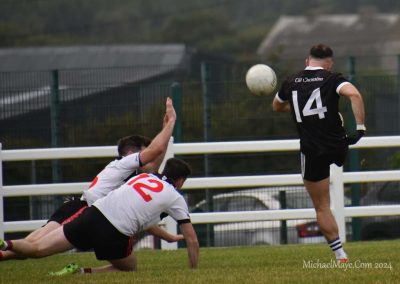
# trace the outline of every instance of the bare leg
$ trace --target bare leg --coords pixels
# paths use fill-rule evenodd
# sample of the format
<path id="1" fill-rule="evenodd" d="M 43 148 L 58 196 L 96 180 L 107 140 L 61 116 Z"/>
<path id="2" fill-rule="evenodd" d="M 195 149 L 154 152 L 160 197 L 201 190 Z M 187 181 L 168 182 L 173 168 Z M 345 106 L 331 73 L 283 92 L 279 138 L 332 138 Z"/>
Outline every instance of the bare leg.
<path id="1" fill-rule="evenodd" d="M 61 226 L 59 223 L 52 221 L 50 221 L 44 226 L 30 233 L 25 239 L 29 240 L 30 241 L 35 241 L 39 239 L 45 235 L 58 228 Z"/>
<path id="2" fill-rule="evenodd" d="M 304 184 L 311 198 L 315 208 L 317 217 L 317 221 L 322 233 L 325 237 L 328 242 L 333 240 L 338 237 L 338 227 L 335 219 L 330 208 L 329 182 L 329 178 L 316 182 L 304 180 Z"/>
<path id="3" fill-rule="evenodd" d="M 26 239 L 16 240 L 12 241 L 12 246 L 11 250 L 16 253 L 23 256 L 28 257 L 35 258 L 39 258 L 52 255 L 59 252 L 63 252 L 73 248 L 72 244 L 68 242 L 64 235 L 63 228 L 59 226 L 59 228 L 49 233 L 38 240 L 32 242 Z"/>
<path id="4" fill-rule="evenodd" d="M 58 222 L 51 221 L 44 226 L 39 228 L 32 232 L 27 236 L 26 235 L 25 240 L 31 241 L 35 241 L 46 235 L 52 231 L 56 229 L 61 226 Z M 22 260 L 27 258 L 12 251 L 3 251 L 5 252 L 1 252 L 1 255 L 0 260 L 2 261 L 12 259 L 17 259 Z"/>
<path id="5" fill-rule="evenodd" d="M 27 258 L 23 256 L 17 254 L 12 251 L 0 251 L 0 261 L 2 261 L 14 259 L 23 260 Z"/>
<path id="6" fill-rule="evenodd" d="M 137 262 L 136 255 L 135 257 L 133 250 L 132 253 L 127 257 L 122 259 L 110 260 L 110 262 L 114 268 L 120 271 L 136 271 L 137 269 Z"/>

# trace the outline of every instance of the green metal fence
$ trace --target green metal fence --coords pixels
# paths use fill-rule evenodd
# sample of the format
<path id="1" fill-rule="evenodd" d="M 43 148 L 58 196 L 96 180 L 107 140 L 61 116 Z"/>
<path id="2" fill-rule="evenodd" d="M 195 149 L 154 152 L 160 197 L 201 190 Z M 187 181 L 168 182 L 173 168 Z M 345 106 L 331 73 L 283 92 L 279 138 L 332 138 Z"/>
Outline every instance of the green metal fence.
<path id="1" fill-rule="evenodd" d="M 244 83 L 245 73 L 252 63 L 246 64 L 225 64 L 208 62 L 192 67 L 199 70 L 181 70 L 166 66 L 156 66 L 145 70 L 136 68 L 83 69 L 75 70 L 53 70 L 37 72 L 0 72 L 0 137 L 5 149 L 32 147 L 73 146 L 114 144 L 119 137 L 132 132 L 139 132 L 152 136 L 160 129 L 164 98 L 171 94 L 171 83 L 180 82 L 182 111 L 181 141 L 202 141 L 266 139 L 280 137 L 293 137 L 297 134 L 290 120 L 286 115 L 272 114 L 270 105 L 272 97 L 257 97 L 250 95 Z M 341 72 L 352 79 L 362 92 L 366 103 L 368 135 L 391 135 L 399 132 L 399 94 L 400 76 L 398 71 L 377 69 L 374 73 L 371 66 L 365 67 L 365 71 L 359 70 L 358 65 L 365 64 L 362 58 L 348 59 L 337 59 Z M 269 64 L 276 70 L 280 81 L 295 70 L 302 68 L 301 61 L 292 60 Z M 347 111 L 348 105 L 343 101 L 343 113 Z"/>
<path id="2" fill-rule="evenodd" d="M 4 149 L 101 145 L 114 145 L 119 138 L 135 132 L 152 137 L 161 129 L 165 99 L 168 95 L 173 97 L 179 114 L 179 118 L 174 134 L 176 142 L 255 140 L 297 138 L 295 127 L 288 114 L 272 113 L 271 104 L 273 97 L 257 97 L 250 94 L 244 81 L 246 71 L 254 62 L 246 64 L 224 64 L 204 61 L 193 70 L 175 69 L 169 66 L 158 66 L 142 68 L 126 68 L 59 70 L 52 70 L 37 72 L 0 72 L 0 138 Z M 395 64 L 387 58 L 338 58 L 336 68 L 350 78 L 363 94 L 366 108 L 368 135 L 398 135 L 400 131 L 400 62 Z M 188 162 L 192 164 L 195 176 L 219 176 L 223 175 L 293 173 L 300 172 L 298 153 L 261 153 L 234 155 L 199 155 L 187 157 Z M 6 163 L 3 168 L 5 184 L 89 181 L 109 161 L 102 159 L 92 159 L 84 161 L 67 160 L 63 161 Z M 6 218 L 15 219 L 22 215 L 46 218 L 62 200 L 50 199 L 14 199 L 6 200 Z M 345 167 L 350 170 L 357 168 L 368 170 L 399 167 L 398 163 L 392 163 L 398 149 L 352 152 Z M 280 81 L 289 74 L 303 68 L 303 60 L 288 60 L 277 62 L 266 62 L 276 70 Z M 214 192 L 206 190 L 188 195 L 191 207 L 203 200 L 207 201 L 208 210 L 214 210 Z M 368 188 L 360 184 L 347 192 L 354 205 L 358 205 Z M 349 103 L 342 99 L 341 107 L 350 130 L 352 122 Z M 211 245 L 213 241 L 212 229 L 207 227 L 206 241 Z M 382 62 L 390 61 L 389 69 L 382 69 Z M 354 225 L 353 232 L 360 232 L 360 225 Z"/>

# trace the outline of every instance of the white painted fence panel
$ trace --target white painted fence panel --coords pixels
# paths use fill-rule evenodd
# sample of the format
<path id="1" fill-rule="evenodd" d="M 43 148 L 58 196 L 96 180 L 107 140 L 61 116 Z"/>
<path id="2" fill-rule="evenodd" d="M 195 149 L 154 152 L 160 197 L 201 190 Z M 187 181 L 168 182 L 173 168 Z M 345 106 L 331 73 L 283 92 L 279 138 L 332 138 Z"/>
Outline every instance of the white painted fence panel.
<path id="1" fill-rule="evenodd" d="M 3 198 L 14 196 L 48 195 L 61 194 L 80 194 L 90 183 L 41 184 L 10 186 L 3 186 L 2 179 L 2 163 L 6 161 L 14 161 L 83 158 L 112 157 L 116 156 L 116 146 L 66 148 L 46 149 L 2 150 L 0 145 L 0 237 L 4 236 L 4 232 L 32 231 L 44 224 L 46 220 L 4 222 L 3 209 Z M 343 184 L 350 183 L 390 181 L 400 181 L 400 170 L 365 171 L 359 172 L 343 172 L 342 168 L 335 167 L 331 169 L 332 205 L 341 233 L 341 238 L 345 241 L 345 217 L 356 217 L 377 216 L 400 215 L 400 205 L 351 207 L 344 207 L 343 196 Z M 299 151 L 299 140 L 246 141 L 197 143 L 171 143 L 168 152 L 167 157 L 178 155 L 211 154 L 218 153 L 236 153 L 290 151 Z M 192 190 L 208 188 L 216 189 L 267 186 L 282 186 L 302 184 L 301 174 L 288 174 L 286 175 L 260 175 L 254 176 L 216 177 L 190 178 L 185 182 L 184 190 Z M 211 213 L 192 213 L 191 217 L 193 223 L 213 223 L 266 220 L 282 220 L 315 218 L 315 211 L 311 209 L 288 209 L 283 210 Z M 365 137 L 356 145 L 350 148 L 377 148 L 400 147 L 400 136 L 386 136 L 384 137 Z M 163 242 L 163 248 L 171 249 L 176 248 L 176 244 L 170 244 Z M 168 229 L 174 231 L 175 226 L 169 221 L 164 223 Z"/>

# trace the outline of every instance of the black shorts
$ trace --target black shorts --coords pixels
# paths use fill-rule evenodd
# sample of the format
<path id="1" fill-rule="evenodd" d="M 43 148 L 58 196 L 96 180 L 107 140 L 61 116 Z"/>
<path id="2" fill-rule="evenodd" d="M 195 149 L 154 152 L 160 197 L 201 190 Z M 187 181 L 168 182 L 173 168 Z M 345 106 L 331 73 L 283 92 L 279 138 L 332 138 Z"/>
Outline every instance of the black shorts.
<path id="1" fill-rule="evenodd" d="M 347 154 L 348 147 L 340 149 L 334 150 L 330 152 L 315 156 L 316 155 L 301 153 L 301 167 L 302 175 L 304 180 L 316 182 L 324 179 L 330 176 L 330 165 L 335 164 L 339 167 L 343 165 Z"/>
<path id="2" fill-rule="evenodd" d="M 48 222 L 53 221 L 58 223 L 61 224 L 61 225 L 71 221 L 81 214 L 83 210 L 87 207 L 87 202 L 79 199 L 72 199 L 62 204 L 52 215 L 49 219 Z"/>
<path id="3" fill-rule="evenodd" d="M 125 258 L 131 254 L 133 247 L 133 237 L 128 237 L 117 230 L 108 220 L 94 205 L 86 209 L 79 217 L 63 226 L 64 235 L 71 244 L 78 249 L 85 251 L 93 249 L 98 260 L 109 260 Z"/>

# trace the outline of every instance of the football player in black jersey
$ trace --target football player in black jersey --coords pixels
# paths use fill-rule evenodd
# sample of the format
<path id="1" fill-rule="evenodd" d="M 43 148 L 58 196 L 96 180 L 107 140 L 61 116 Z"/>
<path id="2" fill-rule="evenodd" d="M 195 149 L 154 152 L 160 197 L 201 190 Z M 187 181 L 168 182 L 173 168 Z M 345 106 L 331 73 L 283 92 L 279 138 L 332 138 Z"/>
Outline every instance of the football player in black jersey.
<path id="1" fill-rule="evenodd" d="M 330 167 L 332 163 L 342 167 L 348 150 L 348 146 L 357 143 L 365 133 L 366 129 L 364 123 L 365 119 L 363 98 L 357 88 L 338 73 L 331 72 L 333 64 L 333 50 L 328 46 L 321 43 L 312 47 L 308 56 L 305 69 L 287 78 L 282 84 L 272 103 L 273 110 L 279 112 L 291 112 L 293 119 L 296 124 L 300 139 L 301 167 L 304 184 L 313 202 L 316 211 L 317 221 L 321 230 L 328 242 L 338 261 L 347 262 L 348 258 L 342 246 L 338 231 L 338 226 L 330 208 L 329 181 Z M 338 105 L 340 96 L 350 99 L 357 126 L 354 134 L 347 136 L 343 127 Z"/>

